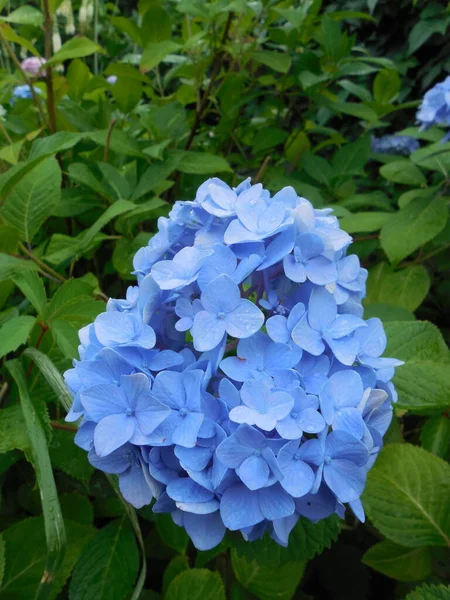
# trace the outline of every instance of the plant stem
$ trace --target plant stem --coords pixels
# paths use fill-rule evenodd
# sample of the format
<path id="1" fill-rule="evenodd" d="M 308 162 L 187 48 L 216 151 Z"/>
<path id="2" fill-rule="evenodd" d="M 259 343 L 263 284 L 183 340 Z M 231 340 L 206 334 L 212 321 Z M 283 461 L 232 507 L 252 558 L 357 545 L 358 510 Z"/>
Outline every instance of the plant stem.
<path id="1" fill-rule="evenodd" d="M 260 181 L 264 174 L 271 160 L 271 156 L 267 155 L 263 162 L 254 179 L 254 184 L 258 183 Z"/>
<path id="2" fill-rule="evenodd" d="M 44 271 L 62 283 L 66 281 L 64 277 L 55 271 L 38 258 L 19 241 L 19 246 L 20 250 L 24 253 Z"/>
<path id="3" fill-rule="evenodd" d="M 0 25 L 0 38 L 4 46 L 7 53 L 11 58 L 14 65 L 21 74 L 22 78 L 29 87 L 31 92 L 33 101 L 38 111 L 40 119 L 38 117 L 38 122 L 39 128 L 43 124 L 48 126 L 48 122 L 46 116 L 44 112 L 39 98 L 32 84 L 31 80 L 22 68 L 21 65 L 8 41 L 5 37 L 2 30 Z"/>
<path id="4" fill-rule="evenodd" d="M 0 119 L 0 130 L 10 145 L 14 144 L 6 129 Z"/>
<path id="5" fill-rule="evenodd" d="M 53 70 L 51 66 L 46 66 L 46 73 L 47 97 L 47 110 L 49 118 L 49 126 L 51 133 L 56 133 L 56 115 L 53 84 Z M 44 14 L 45 51 L 45 57 L 47 61 L 51 58 L 52 50 L 52 18 L 49 5 L 49 0 L 43 0 Z"/>
<path id="6" fill-rule="evenodd" d="M 53 420 L 50 423 L 53 428 L 67 431 L 74 432 L 78 431 L 78 429 L 79 428 L 68 425 L 65 425 Z"/>
<path id="7" fill-rule="evenodd" d="M 107 163 L 109 158 L 109 151 L 111 138 L 114 126 L 115 126 L 116 120 L 117 119 L 112 119 L 110 122 L 108 129 L 105 143 L 104 156 L 104 162 Z"/>
<path id="8" fill-rule="evenodd" d="M 232 21 L 234 16 L 234 12 L 230 12 L 226 23 L 219 50 L 215 55 L 213 61 L 213 68 L 211 74 L 209 83 L 203 95 L 196 113 L 195 119 L 188 139 L 185 145 L 185 150 L 189 150 L 191 147 L 202 117 L 203 113 L 206 108 L 209 101 L 209 97 L 214 84 L 220 72 L 225 54 L 224 48 L 223 47 L 228 37 Z"/>

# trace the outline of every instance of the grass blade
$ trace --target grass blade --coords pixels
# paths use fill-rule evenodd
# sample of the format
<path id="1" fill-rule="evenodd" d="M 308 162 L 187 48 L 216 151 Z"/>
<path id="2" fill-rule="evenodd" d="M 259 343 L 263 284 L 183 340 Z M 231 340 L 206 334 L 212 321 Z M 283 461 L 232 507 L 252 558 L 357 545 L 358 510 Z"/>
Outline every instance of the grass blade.
<path id="1" fill-rule="evenodd" d="M 24 351 L 23 355 L 31 358 L 42 373 L 44 377 L 55 393 L 65 410 L 69 411 L 73 401 L 71 396 L 58 369 L 48 357 L 40 351 L 33 348 L 29 348 Z"/>
<path id="2" fill-rule="evenodd" d="M 23 367 L 18 360 L 7 361 L 6 366 L 18 387 L 25 424 L 30 440 L 34 467 L 42 503 L 48 554 L 45 570 L 35 596 L 35 600 L 43 600 L 47 598 L 51 590 L 53 581 L 64 557 L 66 544 L 66 535 L 56 487 L 51 466 L 45 434 L 30 397 Z"/>

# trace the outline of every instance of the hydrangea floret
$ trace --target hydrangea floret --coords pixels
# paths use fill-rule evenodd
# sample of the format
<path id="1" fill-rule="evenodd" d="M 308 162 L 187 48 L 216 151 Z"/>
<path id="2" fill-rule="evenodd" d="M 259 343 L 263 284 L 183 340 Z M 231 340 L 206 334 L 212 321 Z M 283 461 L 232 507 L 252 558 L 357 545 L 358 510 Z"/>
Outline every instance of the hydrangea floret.
<path id="1" fill-rule="evenodd" d="M 404 135 L 386 135 L 378 138 L 374 136 L 371 137 L 371 148 L 372 152 L 382 154 L 393 154 L 397 155 L 408 156 L 413 152 L 419 149 L 420 147 L 418 140 L 410 136 Z"/>
<path id="2" fill-rule="evenodd" d="M 429 129 L 432 126 L 442 126 L 446 127 L 450 126 L 450 75 L 446 79 L 438 83 L 425 93 L 424 97 L 417 113 L 416 117 L 421 126 L 421 130 Z M 443 137 L 443 142 L 449 140 L 450 132 Z"/>
<path id="3" fill-rule="evenodd" d="M 247 541 L 268 534 L 281 545 L 287 545 L 290 532 L 301 516 L 314 523 L 334 513 L 343 516 L 346 503 L 361 521 L 365 518 L 361 498 L 367 475 L 383 445 L 383 437 L 391 421 L 396 394 L 391 379 L 401 361 L 382 357 L 387 341 L 379 318 L 363 319 L 362 301 L 367 275 L 355 255 L 347 254 L 351 241 L 330 209 L 316 209 L 289 186 L 274 194 L 247 180 L 233 188 L 215 177 L 201 184 L 194 200 L 175 203 L 168 217 L 159 218 L 158 231 L 134 257 L 137 285 L 129 287 L 125 299 L 110 299 L 105 312 L 80 331 L 79 359 L 64 377 L 74 399 L 67 421 L 81 420 L 75 442 L 88 452 L 90 463 L 103 472 L 117 474 L 123 497 L 137 509 L 153 502 L 154 513 L 170 513 L 175 523 L 185 528 L 198 550 L 210 549 L 219 543 L 227 530 L 239 530 Z"/>

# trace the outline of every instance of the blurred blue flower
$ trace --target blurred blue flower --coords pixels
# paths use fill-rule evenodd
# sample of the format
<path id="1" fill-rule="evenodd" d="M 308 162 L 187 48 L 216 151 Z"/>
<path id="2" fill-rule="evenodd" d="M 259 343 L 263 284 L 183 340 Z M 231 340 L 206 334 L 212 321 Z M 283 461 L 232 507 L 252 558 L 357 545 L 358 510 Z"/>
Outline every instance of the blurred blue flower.
<path id="1" fill-rule="evenodd" d="M 410 136 L 402 135 L 386 135 L 379 138 L 372 136 L 371 139 L 371 149 L 373 153 L 387 154 L 391 154 L 407 156 L 420 148 L 419 141 Z"/>
<path id="2" fill-rule="evenodd" d="M 422 129 L 427 129 L 433 125 L 437 125 L 450 126 L 450 75 L 443 81 L 438 83 L 432 88 L 426 92 L 418 111 L 416 117 Z"/>

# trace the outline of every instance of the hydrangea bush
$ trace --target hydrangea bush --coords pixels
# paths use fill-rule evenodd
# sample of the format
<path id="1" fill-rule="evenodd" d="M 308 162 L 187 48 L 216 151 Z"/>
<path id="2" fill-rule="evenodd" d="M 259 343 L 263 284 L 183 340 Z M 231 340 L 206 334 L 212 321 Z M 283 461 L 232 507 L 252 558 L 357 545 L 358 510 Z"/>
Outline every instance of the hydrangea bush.
<path id="1" fill-rule="evenodd" d="M 246 540 L 257 539 L 267 531 L 280 544 L 285 545 L 300 515 L 316 522 L 334 513 L 343 517 L 346 503 L 363 522 L 364 513 L 360 498 L 369 469 L 374 463 L 391 420 L 396 395 L 391 379 L 401 361 L 382 357 L 387 342 L 380 319 L 364 320 L 362 304 L 367 276 L 356 255 L 348 253 L 352 238 L 342 230 L 331 209 L 317 209 L 288 186 L 272 196 L 261 184 L 251 185 L 249 178 L 234 189 L 215 177 L 200 185 L 194 201 L 176 202 L 168 218 L 160 217 L 157 232 L 146 247 L 139 249 L 133 261 L 138 285 L 129 287 L 125 299 L 110 299 L 106 311 L 80 332 L 80 359 L 64 376 L 74 399 L 67 421 L 83 420 L 75 442 L 88 452 L 91 464 L 104 472 L 118 474 L 122 495 L 137 509 L 154 501 L 153 512 L 170 512 L 175 523 L 184 527 L 198 549 L 207 550 L 220 543 L 226 530 L 240 530 Z"/>

